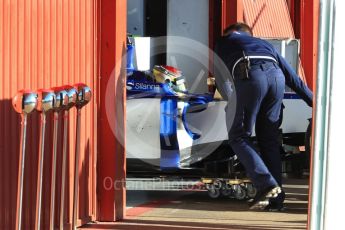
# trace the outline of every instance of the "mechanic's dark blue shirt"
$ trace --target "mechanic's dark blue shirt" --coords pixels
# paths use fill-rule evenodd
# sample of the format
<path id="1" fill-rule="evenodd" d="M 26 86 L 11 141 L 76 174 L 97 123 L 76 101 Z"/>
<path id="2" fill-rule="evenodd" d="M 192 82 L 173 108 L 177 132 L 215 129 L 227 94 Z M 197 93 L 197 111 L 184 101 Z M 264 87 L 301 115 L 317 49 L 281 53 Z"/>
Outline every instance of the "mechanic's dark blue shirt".
<path id="1" fill-rule="evenodd" d="M 292 68 L 287 62 L 275 49 L 270 43 L 266 41 L 256 37 L 251 36 L 245 32 L 240 32 L 234 31 L 230 35 L 222 37 L 217 43 L 215 51 L 218 55 L 223 61 L 231 72 L 234 65 L 243 55 L 243 50 L 246 56 L 265 56 L 274 58 L 281 69 L 285 76 L 286 84 L 288 86 L 292 89 L 310 106 L 312 106 L 313 95 L 311 91 L 295 72 Z M 255 63 L 258 60 L 253 60 L 255 65 Z M 252 65 L 254 63 L 251 61 Z"/>

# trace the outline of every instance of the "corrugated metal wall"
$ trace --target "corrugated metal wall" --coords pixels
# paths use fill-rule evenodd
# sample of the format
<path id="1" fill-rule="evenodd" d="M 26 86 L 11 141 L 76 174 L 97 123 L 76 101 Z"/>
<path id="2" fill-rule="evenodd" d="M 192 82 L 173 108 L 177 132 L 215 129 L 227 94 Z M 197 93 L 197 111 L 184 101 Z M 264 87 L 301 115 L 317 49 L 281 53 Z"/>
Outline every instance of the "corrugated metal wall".
<path id="1" fill-rule="evenodd" d="M 294 33 L 288 9 L 286 0 L 243 0 L 244 16 L 245 22 L 251 26 L 255 35 L 261 37 L 287 38 L 291 38 L 294 37 Z"/>
<path id="2" fill-rule="evenodd" d="M 20 117 L 12 110 L 11 99 L 18 90 L 23 88 L 30 89 L 47 88 L 80 82 L 88 84 L 96 96 L 96 60 L 97 56 L 96 47 L 96 0 L 0 0 L 0 181 L 0 229 L 13 229 L 15 220 L 18 158 L 19 152 Z M 80 205 L 79 216 L 82 221 L 89 221 L 95 217 L 96 193 L 96 150 L 96 100 L 94 100 L 82 111 L 80 182 L 79 187 L 80 191 L 79 200 Z M 23 229 L 30 229 L 34 224 L 37 172 L 37 161 L 39 126 L 38 114 L 34 113 L 30 118 L 28 124 L 26 161 L 25 168 L 25 178 L 23 216 Z M 50 175 L 52 147 L 52 125 L 48 123 L 43 186 L 42 226 L 48 226 L 49 217 Z M 75 108 L 70 115 L 69 137 L 69 165 L 67 174 L 67 179 L 69 186 L 66 191 L 66 223 L 71 221 L 73 179 L 75 123 Z M 60 176 L 61 170 L 58 170 L 56 200 L 56 223 L 57 221 L 58 203 L 60 195 Z M 58 168 L 61 164 L 61 149 L 59 146 Z M 50 115 L 47 123 L 51 122 Z"/>

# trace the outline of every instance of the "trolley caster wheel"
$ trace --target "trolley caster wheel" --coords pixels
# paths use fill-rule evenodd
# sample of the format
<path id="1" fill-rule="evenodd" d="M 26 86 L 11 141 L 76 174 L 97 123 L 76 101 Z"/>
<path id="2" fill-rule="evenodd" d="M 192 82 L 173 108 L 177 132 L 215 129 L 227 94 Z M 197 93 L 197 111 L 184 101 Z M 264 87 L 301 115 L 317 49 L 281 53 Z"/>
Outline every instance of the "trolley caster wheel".
<path id="1" fill-rule="evenodd" d="M 254 184 L 249 183 L 247 185 L 246 183 L 247 196 L 251 199 L 255 197 L 257 192 L 256 188 L 252 185 Z"/>
<path id="2" fill-rule="evenodd" d="M 231 196 L 233 192 L 232 191 L 230 188 L 222 188 L 221 191 L 221 195 L 225 197 L 227 197 Z"/>
<path id="3" fill-rule="evenodd" d="M 247 196 L 247 194 L 245 188 L 239 185 L 235 185 L 234 190 L 234 194 L 233 194 L 236 199 L 239 200 L 244 200 Z"/>
<path id="4" fill-rule="evenodd" d="M 221 193 L 220 189 L 216 187 L 216 186 L 212 184 L 212 185 L 207 186 L 208 188 L 208 194 L 211 198 L 215 199 L 220 197 Z"/>

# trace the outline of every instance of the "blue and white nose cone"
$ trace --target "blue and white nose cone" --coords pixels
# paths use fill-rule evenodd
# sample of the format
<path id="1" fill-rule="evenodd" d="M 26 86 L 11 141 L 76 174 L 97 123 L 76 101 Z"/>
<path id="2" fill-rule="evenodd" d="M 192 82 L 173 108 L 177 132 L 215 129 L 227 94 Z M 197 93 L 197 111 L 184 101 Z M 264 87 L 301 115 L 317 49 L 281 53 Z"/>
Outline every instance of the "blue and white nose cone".
<path id="1" fill-rule="evenodd" d="M 143 161 L 147 164 L 160 168 L 162 170 L 171 170 L 190 167 L 191 164 L 201 160 L 210 154 L 212 150 L 206 148 L 204 152 L 202 151 L 193 152 L 191 147 L 204 144 L 213 145 L 227 139 L 227 133 L 225 125 L 225 109 L 226 102 L 220 101 L 213 101 L 212 96 L 208 94 L 202 95 L 183 93 L 176 91 L 167 83 L 158 82 L 143 72 L 134 71 L 127 79 L 127 113 L 126 148 L 128 160 L 134 159 Z"/>

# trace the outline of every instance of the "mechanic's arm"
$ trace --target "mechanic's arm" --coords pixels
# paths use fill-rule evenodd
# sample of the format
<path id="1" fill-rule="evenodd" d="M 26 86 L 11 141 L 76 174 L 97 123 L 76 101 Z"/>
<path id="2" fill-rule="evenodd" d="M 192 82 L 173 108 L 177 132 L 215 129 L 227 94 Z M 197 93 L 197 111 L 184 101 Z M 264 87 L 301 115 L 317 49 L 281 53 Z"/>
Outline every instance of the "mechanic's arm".
<path id="1" fill-rule="evenodd" d="M 296 92 L 311 108 L 313 104 L 312 102 L 313 98 L 313 94 L 311 90 L 308 87 L 295 72 L 292 68 L 281 55 L 277 53 L 277 59 L 279 66 L 283 72 L 285 76 L 286 84 L 288 86 Z"/>

